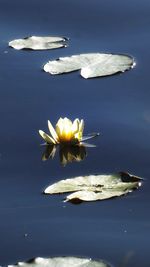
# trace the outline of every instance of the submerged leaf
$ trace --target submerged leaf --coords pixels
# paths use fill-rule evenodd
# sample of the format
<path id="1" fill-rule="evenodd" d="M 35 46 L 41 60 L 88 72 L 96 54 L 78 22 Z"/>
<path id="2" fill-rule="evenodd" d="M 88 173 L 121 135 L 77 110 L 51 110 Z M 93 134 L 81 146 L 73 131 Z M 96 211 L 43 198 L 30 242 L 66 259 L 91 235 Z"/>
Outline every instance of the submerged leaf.
<path id="1" fill-rule="evenodd" d="M 44 267 L 42 266 L 49 267 L 57 267 L 55 266 L 64 267 L 110 267 L 110 265 L 109 265 L 103 261 L 95 261 L 91 259 L 86 258 L 70 257 L 62 257 L 46 258 L 42 258 L 38 257 L 31 261 L 27 262 L 19 262 L 18 264 L 14 265 L 8 265 L 8 267 L 22 266 L 23 267 Z"/>
<path id="2" fill-rule="evenodd" d="M 131 175 L 130 174 L 122 172 L 114 175 L 96 175 L 82 176 L 74 178 L 63 180 L 60 181 L 51 185 L 45 189 L 44 193 L 47 194 L 65 193 L 70 192 L 76 192 L 67 196 L 66 200 L 72 200 L 70 201 L 77 199 L 84 201 L 90 201 L 101 200 L 119 196 L 126 194 L 132 191 L 137 188 L 141 185 L 141 178 Z"/>
<path id="3" fill-rule="evenodd" d="M 32 36 L 22 39 L 17 39 L 9 42 L 9 46 L 13 47 L 13 48 L 18 50 L 23 49 L 41 50 L 43 50 L 59 48 L 66 46 L 66 38 L 60 37 L 46 37 Z"/>
<path id="4" fill-rule="evenodd" d="M 51 61 L 44 65 L 44 71 L 54 75 L 55 74 L 60 74 L 74 71 L 82 69 L 81 70 L 81 76 L 84 78 L 91 78 L 110 75 L 120 72 L 123 72 L 130 69 L 131 68 L 135 65 L 135 63 L 132 57 L 125 55 L 106 54 L 98 53 L 88 53 L 90 54 L 85 54 L 75 55 L 68 57 L 62 57 L 57 60 Z"/>

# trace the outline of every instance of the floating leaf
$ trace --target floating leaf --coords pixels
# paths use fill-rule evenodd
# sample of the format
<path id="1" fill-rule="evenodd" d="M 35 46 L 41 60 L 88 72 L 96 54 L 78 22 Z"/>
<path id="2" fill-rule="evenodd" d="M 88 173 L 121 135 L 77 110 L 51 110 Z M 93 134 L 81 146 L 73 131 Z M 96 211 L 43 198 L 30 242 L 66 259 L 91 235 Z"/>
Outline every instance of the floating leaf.
<path id="1" fill-rule="evenodd" d="M 8 265 L 8 267 L 14 267 L 18 266 L 27 267 L 44 267 L 42 266 L 49 267 L 57 267 L 55 266 L 64 267 L 110 267 L 110 265 L 109 265 L 103 261 L 95 261 L 91 259 L 86 258 L 70 257 L 61 257 L 47 258 L 43 258 L 37 257 L 39 258 L 35 258 L 35 259 L 28 262 L 19 262 L 18 264 L 14 265 Z"/>
<path id="2" fill-rule="evenodd" d="M 141 178 L 128 174 L 129 173 L 120 172 L 120 173 L 112 175 L 96 175 L 82 176 L 74 178 L 63 180 L 60 181 L 51 185 L 45 189 L 44 193 L 47 194 L 55 194 L 59 193 L 76 192 L 67 196 L 66 200 L 69 201 L 79 200 L 84 201 L 92 201 L 108 199 L 114 197 L 121 196 L 130 192 L 138 188 L 141 184 Z"/>
<path id="3" fill-rule="evenodd" d="M 22 39 L 17 39 L 9 42 L 9 46 L 13 47 L 13 48 L 18 50 L 23 49 L 41 50 L 53 49 L 58 48 L 65 47 L 66 45 L 66 38 L 60 37 L 44 37 L 33 36 Z"/>
<path id="4" fill-rule="evenodd" d="M 123 72 L 130 69 L 131 68 L 135 65 L 135 63 L 132 57 L 125 55 L 106 54 L 98 53 L 88 53 L 90 54 L 85 54 L 75 55 L 68 57 L 62 57 L 58 59 L 53 61 L 49 61 L 48 63 L 44 65 L 44 71 L 54 75 L 57 74 L 67 73 L 69 72 L 76 71 L 81 69 L 81 73 L 80 73 L 83 78 L 91 78 L 110 75 L 120 72 Z"/>

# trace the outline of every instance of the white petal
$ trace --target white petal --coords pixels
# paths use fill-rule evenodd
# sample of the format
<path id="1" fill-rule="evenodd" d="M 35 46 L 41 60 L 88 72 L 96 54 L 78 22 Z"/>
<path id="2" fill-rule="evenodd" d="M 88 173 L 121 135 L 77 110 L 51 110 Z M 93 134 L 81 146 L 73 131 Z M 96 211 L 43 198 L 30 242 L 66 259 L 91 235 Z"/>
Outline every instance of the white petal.
<path id="1" fill-rule="evenodd" d="M 56 126 L 56 132 L 58 136 L 58 137 L 62 134 L 64 121 L 62 118 L 60 118 L 57 123 Z"/>
<path id="2" fill-rule="evenodd" d="M 39 130 L 39 133 L 40 135 L 47 143 L 52 144 L 56 144 L 55 140 L 52 138 L 47 134 L 43 131 L 41 130 Z"/>
<path id="3" fill-rule="evenodd" d="M 92 144 L 86 143 L 85 143 L 81 141 L 80 144 L 81 145 L 85 147 L 94 148 L 97 146 Z"/>
<path id="4" fill-rule="evenodd" d="M 71 133 L 72 131 L 72 121 L 65 117 L 64 119 L 63 128 L 63 134 Z"/>
<path id="5" fill-rule="evenodd" d="M 87 136 L 83 136 L 81 140 L 81 142 L 84 141 L 88 140 L 95 137 L 99 136 L 99 133 L 94 133 L 92 134 L 91 134 Z"/>
<path id="6" fill-rule="evenodd" d="M 72 127 L 72 121 L 66 117 L 64 119 L 64 124 L 66 124 L 71 127 Z"/>
<path id="7" fill-rule="evenodd" d="M 54 139 L 56 143 L 58 143 L 58 139 L 59 139 L 57 134 L 50 121 L 48 119 L 48 127 L 53 139 Z"/>
<path id="8" fill-rule="evenodd" d="M 78 132 L 79 130 L 79 119 L 75 119 L 72 125 L 72 131 L 74 134 Z"/>
<path id="9" fill-rule="evenodd" d="M 82 132 L 83 134 L 84 128 L 84 122 L 83 118 L 80 122 L 79 127 L 79 132 Z"/>

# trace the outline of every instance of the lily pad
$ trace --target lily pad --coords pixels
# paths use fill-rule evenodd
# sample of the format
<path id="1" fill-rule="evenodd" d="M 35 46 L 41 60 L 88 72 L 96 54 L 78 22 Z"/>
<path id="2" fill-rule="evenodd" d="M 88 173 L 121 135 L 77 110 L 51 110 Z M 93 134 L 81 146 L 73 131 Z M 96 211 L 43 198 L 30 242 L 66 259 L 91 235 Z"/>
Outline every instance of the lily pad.
<path id="1" fill-rule="evenodd" d="M 110 267 L 110 265 L 109 265 L 103 261 L 95 261 L 91 259 L 86 258 L 70 257 L 62 257 L 46 258 L 42 258 L 38 257 L 31 261 L 27 262 L 19 262 L 18 264 L 14 265 L 8 265 L 8 267 L 22 266 L 23 267 L 44 267 L 42 266 L 49 267 L 87 267 Z"/>
<path id="2" fill-rule="evenodd" d="M 125 55 L 106 54 L 98 53 L 88 53 L 90 54 L 85 54 L 75 55 L 68 57 L 62 57 L 56 60 L 50 61 L 46 64 L 44 66 L 44 71 L 49 73 L 53 75 L 66 73 L 79 70 L 81 69 L 80 75 L 84 78 L 92 78 L 96 77 L 112 75 L 115 74 L 119 72 L 123 72 L 130 69 L 131 68 L 133 68 L 135 64 L 134 60 L 131 56 Z"/>
<path id="3" fill-rule="evenodd" d="M 50 37 L 52 36 L 47 37 L 31 36 L 32 37 L 28 37 L 21 39 L 17 39 L 9 42 L 9 46 L 13 47 L 15 49 L 19 50 L 24 49 L 41 50 L 55 49 L 56 48 L 66 47 L 66 40 L 68 39 L 61 37 Z"/>
<path id="4" fill-rule="evenodd" d="M 62 180 L 47 187 L 44 192 L 46 194 L 56 194 L 60 193 L 75 192 L 73 193 L 68 195 L 66 199 L 66 201 L 72 201 L 76 200 L 87 201 L 92 201 L 108 199 L 114 197 L 116 197 L 121 196 L 133 191 L 133 190 L 138 188 L 141 184 L 141 178 L 132 175 L 127 173 L 121 172 L 117 174 L 105 175 L 97 175 L 81 176 L 74 178 L 63 180 Z"/>

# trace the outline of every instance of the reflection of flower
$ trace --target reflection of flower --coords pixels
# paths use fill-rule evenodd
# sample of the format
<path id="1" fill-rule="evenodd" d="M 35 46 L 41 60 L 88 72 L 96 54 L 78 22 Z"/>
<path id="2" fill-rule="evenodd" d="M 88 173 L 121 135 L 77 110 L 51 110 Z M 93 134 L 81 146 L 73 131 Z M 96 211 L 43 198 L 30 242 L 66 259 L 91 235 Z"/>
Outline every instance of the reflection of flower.
<path id="1" fill-rule="evenodd" d="M 46 148 L 42 156 L 42 160 L 45 161 L 50 158 L 53 159 L 55 156 L 57 148 L 56 145 L 46 145 Z"/>
<path id="2" fill-rule="evenodd" d="M 83 160 L 86 156 L 87 155 L 85 147 L 81 145 L 77 146 L 61 145 L 59 149 L 59 155 L 61 164 L 64 166 L 68 163 L 71 162 L 75 161 L 79 162 Z M 57 147 L 56 145 L 47 145 L 45 150 L 42 156 L 42 160 L 44 161 L 50 158 L 52 158 L 53 159 L 55 155 Z"/>
<path id="3" fill-rule="evenodd" d="M 94 134 L 90 136 L 84 137 L 83 138 L 84 122 L 83 120 L 75 119 L 73 122 L 67 118 L 61 119 L 63 118 L 60 118 L 57 123 L 55 129 L 53 127 L 50 121 L 48 121 L 48 126 L 51 136 L 45 133 L 44 131 L 40 130 L 39 129 L 39 133 L 44 140 L 45 140 L 47 144 L 65 144 L 76 145 L 97 135 L 98 134 Z"/>
<path id="4" fill-rule="evenodd" d="M 87 154 L 86 152 L 86 148 L 83 146 L 62 146 L 64 147 L 60 147 L 59 154 L 60 157 L 60 161 L 64 167 L 67 163 L 75 161 L 79 162 L 83 160 L 85 159 L 83 158 L 85 158 Z"/>

